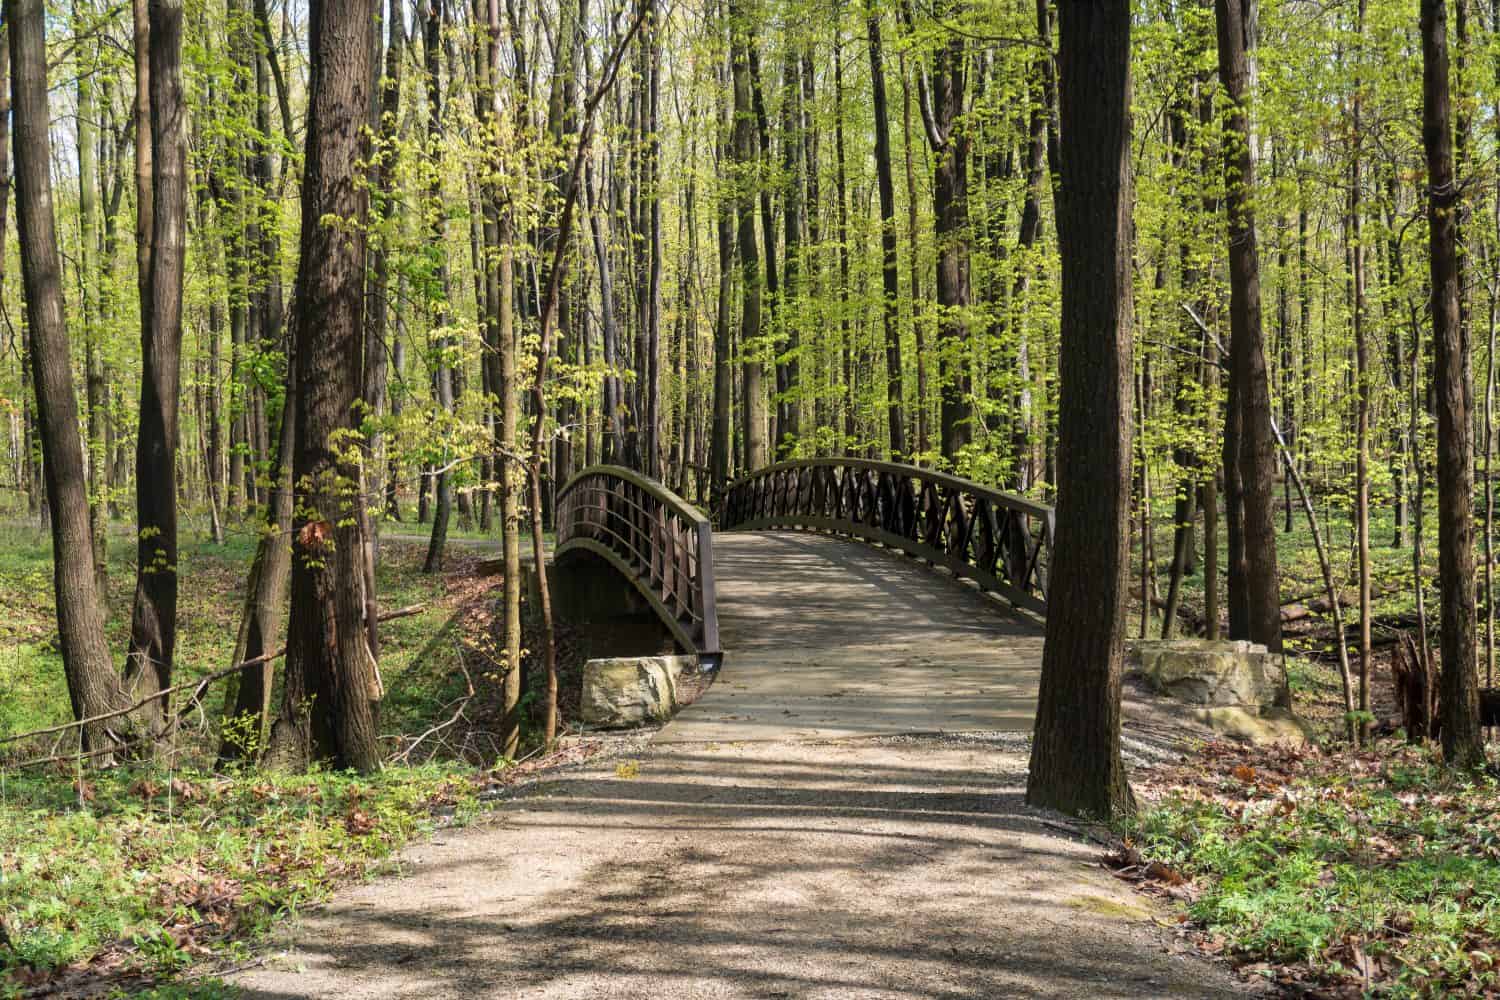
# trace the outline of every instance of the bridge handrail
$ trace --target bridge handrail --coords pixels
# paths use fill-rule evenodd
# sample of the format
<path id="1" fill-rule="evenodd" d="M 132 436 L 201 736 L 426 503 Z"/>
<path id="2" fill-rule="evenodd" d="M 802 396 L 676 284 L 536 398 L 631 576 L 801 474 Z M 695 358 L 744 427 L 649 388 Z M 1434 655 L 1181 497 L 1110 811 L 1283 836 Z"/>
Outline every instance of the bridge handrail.
<path id="1" fill-rule="evenodd" d="M 556 553 L 558 559 L 574 550 L 587 550 L 609 561 L 637 587 L 684 646 L 704 657 L 717 657 L 721 652 L 716 608 L 711 523 L 702 512 L 656 480 L 625 467 L 598 464 L 576 473 L 557 494 L 555 507 Z"/>
<path id="2" fill-rule="evenodd" d="M 1025 497 L 931 469 L 859 458 L 812 458 L 783 461 L 744 476 L 729 486 L 719 524 L 725 530 L 784 528 L 842 532 L 891 546 L 973 580 L 1016 605 L 1045 615 L 1047 575 L 1050 568 L 1055 519 L 1053 508 Z"/>

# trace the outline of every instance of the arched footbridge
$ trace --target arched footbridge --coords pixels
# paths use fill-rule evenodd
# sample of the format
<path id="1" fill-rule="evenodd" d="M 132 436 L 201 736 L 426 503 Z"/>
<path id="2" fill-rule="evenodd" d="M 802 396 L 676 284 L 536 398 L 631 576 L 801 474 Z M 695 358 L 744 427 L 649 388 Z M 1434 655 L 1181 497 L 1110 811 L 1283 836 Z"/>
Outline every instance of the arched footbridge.
<path id="1" fill-rule="evenodd" d="M 1034 715 L 1054 523 L 1051 507 L 930 469 L 858 459 L 810 459 L 778 463 L 735 482 L 727 492 L 716 528 L 701 511 L 650 478 L 617 466 L 594 466 L 580 472 L 557 494 L 557 563 L 563 571 L 581 562 L 608 566 L 670 631 L 678 646 L 723 669 L 712 688 L 661 732 L 659 741 L 705 742 L 967 730 L 1031 730 Z"/>

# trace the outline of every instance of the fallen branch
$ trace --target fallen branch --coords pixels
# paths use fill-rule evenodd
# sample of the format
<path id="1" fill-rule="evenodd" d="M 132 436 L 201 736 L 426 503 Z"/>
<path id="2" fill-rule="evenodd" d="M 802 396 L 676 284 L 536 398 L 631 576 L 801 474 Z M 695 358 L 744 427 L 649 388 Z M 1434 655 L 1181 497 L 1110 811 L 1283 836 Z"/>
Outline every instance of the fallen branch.
<path id="1" fill-rule="evenodd" d="M 186 681 L 155 692 L 126 707 L 59 725 L 0 738 L 0 746 L 26 739 L 66 732 L 70 730 L 130 714 L 152 703 L 189 687 L 195 688 L 183 711 L 178 714 L 179 720 L 189 707 L 196 704 L 209 685 L 216 681 L 254 666 L 259 666 L 283 656 L 287 650 L 283 648 L 232 665 L 212 673 L 196 681 Z M 417 614 L 426 609 L 426 604 L 416 604 L 379 614 L 376 621 L 384 622 Z M 140 740 L 124 744 L 116 744 L 91 752 L 90 756 L 103 752 L 114 752 Z M 165 731 L 150 738 L 159 738 Z M 72 759 L 74 755 L 67 755 L 66 759 Z"/>
<path id="2" fill-rule="evenodd" d="M 417 737 L 406 749 L 390 758 L 390 763 L 407 763 L 412 753 L 428 738 L 443 732 L 453 726 L 464 717 L 464 712 L 476 693 L 471 677 L 460 650 L 459 664 L 466 682 L 466 694 L 458 700 L 456 709 L 447 721 L 433 726 Z"/>

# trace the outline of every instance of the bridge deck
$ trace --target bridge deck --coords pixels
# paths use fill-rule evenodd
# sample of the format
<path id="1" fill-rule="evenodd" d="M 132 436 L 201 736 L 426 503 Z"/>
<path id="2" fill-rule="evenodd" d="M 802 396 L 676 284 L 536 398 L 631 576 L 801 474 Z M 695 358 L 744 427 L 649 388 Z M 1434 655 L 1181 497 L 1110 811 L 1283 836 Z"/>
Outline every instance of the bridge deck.
<path id="1" fill-rule="evenodd" d="M 713 742 L 861 736 L 909 732 L 981 730 L 1029 731 L 1033 723 L 1042 645 L 1040 625 L 1005 610 L 965 585 L 892 552 L 828 536 L 788 532 L 716 532 L 713 540 L 719 621 L 725 657 L 721 674 L 712 687 L 659 734 L 657 742 Z"/>

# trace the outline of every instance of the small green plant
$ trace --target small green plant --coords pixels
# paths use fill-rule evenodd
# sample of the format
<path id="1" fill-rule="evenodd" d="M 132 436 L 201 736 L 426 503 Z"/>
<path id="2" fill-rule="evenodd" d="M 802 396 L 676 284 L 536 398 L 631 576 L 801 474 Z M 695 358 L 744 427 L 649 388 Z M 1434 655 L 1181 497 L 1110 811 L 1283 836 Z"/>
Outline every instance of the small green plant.
<path id="1" fill-rule="evenodd" d="M 1240 959 L 1296 967 L 1319 981 L 1373 983 L 1383 996 L 1473 996 L 1500 986 L 1500 786 L 1492 777 L 1452 774 L 1430 751 L 1405 748 L 1327 756 L 1286 749 L 1226 750 L 1216 744 L 1193 778 L 1186 768 L 1124 830 L 1139 854 L 1193 880 L 1198 889 L 1188 914 Z"/>
<path id="2" fill-rule="evenodd" d="M 453 766 L 431 765 L 419 768 L 393 768 L 372 777 L 323 772 L 290 777 L 250 771 L 224 775 L 138 768 L 89 775 L 89 809 L 77 809 L 71 784 L 46 777 L 10 777 L 0 817 L 0 843 L 17 846 L 0 856 L 0 910 L 12 947 L 0 951 L 0 984 L 22 967 L 38 973 L 87 962 L 114 950 L 151 974 L 169 974 L 184 967 L 205 950 L 266 928 L 272 919 L 323 898 L 342 880 L 360 877 L 430 826 L 434 807 L 474 808 L 474 785 Z M 170 795 L 176 814 L 169 820 L 165 805 Z"/>

